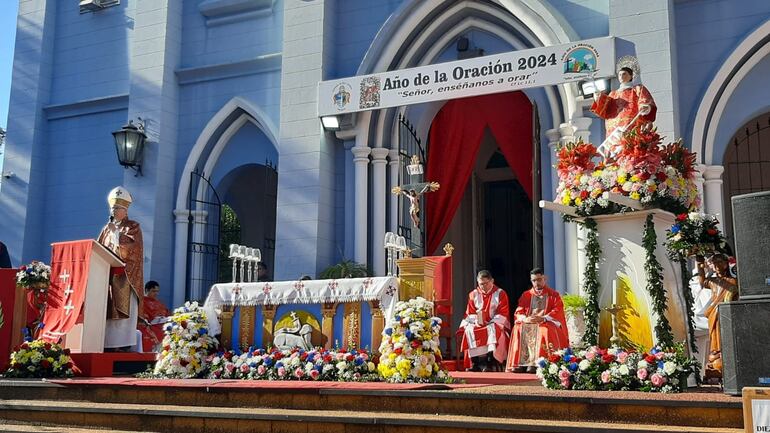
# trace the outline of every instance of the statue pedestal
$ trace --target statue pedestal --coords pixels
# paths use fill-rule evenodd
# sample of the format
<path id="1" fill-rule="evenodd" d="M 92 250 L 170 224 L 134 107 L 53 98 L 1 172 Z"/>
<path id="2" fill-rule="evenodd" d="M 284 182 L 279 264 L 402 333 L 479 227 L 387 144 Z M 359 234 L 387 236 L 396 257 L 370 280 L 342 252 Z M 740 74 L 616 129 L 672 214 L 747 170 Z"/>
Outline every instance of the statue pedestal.
<path id="1" fill-rule="evenodd" d="M 682 291 L 680 269 L 678 264 L 669 260 L 663 243 L 666 238 L 666 231 L 676 222 L 673 214 L 657 209 L 637 211 L 593 217 L 597 224 L 597 234 L 601 249 L 598 272 L 600 285 L 598 300 L 600 309 L 599 346 L 609 347 L 612 334 L 612 317 L 604 309 L 611 306 L 613 302 L 613 282 L 617 284 L 616 303 L 622 309 L 617 313 L 619 337 L 623 346 L 640 346 L 647 350 L 658 343 L 654 332 L 657 316 L 653 311 L 651 298 L 647 290 L 648 277 L 644 269 L 646 252 L 643 246 L 643 238 L 645 222 L 648 215 L 652 214 L 657 238 L 656 258 L 662 267 L 663 285 L 667 294 L 667 317 L 670 323 L 675 341 L 686 341 L 688 337 L 687 328 L 687 312 L 685 299 Z"/>

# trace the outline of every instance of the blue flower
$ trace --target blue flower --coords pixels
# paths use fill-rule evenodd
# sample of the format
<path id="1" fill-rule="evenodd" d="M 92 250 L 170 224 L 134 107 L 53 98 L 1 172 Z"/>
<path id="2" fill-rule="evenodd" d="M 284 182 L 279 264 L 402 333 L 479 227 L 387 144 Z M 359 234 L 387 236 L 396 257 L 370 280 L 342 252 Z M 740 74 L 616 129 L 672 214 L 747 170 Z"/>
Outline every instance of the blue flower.
<path id="1" fill-rule="evenodd" d="M 410 330 L 406 330 L 405 335 L 405 337 L 409 340 L 411 340 L 413 336 L 413 335 Z"/>
<path id="2" fill-rule="evenodd" d="M 201 336 L 206 335 L 208 331 L 207 330 L 206 328 L 200 328 L 198 331 L 199 335 Z"/>
<path id="3" fill-rule="evenodd" d="M 393 332 L 393 329 L 391 328 L 386 328 L 384 331 L 385 334 L 389 336 L 391 336 Z"/>
<path id="4" fill-rule="evenodd" d="M 547 363 L 545 359 L 543 358 L 541 358 L 538 363 L 538 364 L 541 368 L 545 368 L 545 367 Z"/>
<path id="5" fill-rule="evenodd" d="M 276 369 L 283 367 L 284 367 L 283 363 L 281 361 L 277 361 L 275 365 Z"/>
<path id="6" fill-rule="evenodd" d="M 264 365 L 267 367 L 269 367 L 273 364 L 273 360 L 270 358 L 266 358 L 264 361 Z"/>
<path id="7" fill-rule="evenodd" d="M 658 361 L 657 364 L 658 369 L 663 369 L 664 367 L 664 362 L 662 361 Z"/>
<path id="8" fill-rule="evenodd" d="M 567 367 L 570 371 L 574 372 L 577 371 L 578 367 L 578 364 L 573 362 L 570 362 Z"/>
<path id="9" fill-rule="evenodd" d="M 401 317 L 400 315 L 396 315 L 394 318 L 395 321 L 399 321 L 399 322 L 401 321 Z"/>
<path id="10" fill-rule="evenodd" d="M 680 230 L 680 228 L 678 224 L 676 224 L 672 226 L 670 231 L 674 234 L 678 233 Z"/>
<path id="11" fill-rule="evenodd" d="M 365 361 L 360 357 L 356 357 L 354 361 L 355 365 L 361 366 L 360 365 Z"/>

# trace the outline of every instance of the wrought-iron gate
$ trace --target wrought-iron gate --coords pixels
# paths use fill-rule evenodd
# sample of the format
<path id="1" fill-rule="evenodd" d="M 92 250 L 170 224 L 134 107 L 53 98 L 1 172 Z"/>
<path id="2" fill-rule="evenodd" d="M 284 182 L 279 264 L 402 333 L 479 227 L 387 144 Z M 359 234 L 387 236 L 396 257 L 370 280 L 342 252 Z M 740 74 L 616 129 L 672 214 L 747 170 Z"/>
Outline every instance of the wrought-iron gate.
<path id="1" fill-rule="evenodd" d="M 203 174 L 196 170 L 191 173 L 188 201 L 188 208 L 190 212 L 188 228 L 188 248 L 186 274 L 186 299 L 202 301 L 211 286 L 218 281 L 220 250 L 220 225 L 221 201 L 216 191 L 208 179 Z"/>
<path id="2" fill-rule="evenodd" d="M 731 197 L 737 195 L 770 190 L 770 115 L 766 114 L 751 121 L 736 133 L 725 152 L 723 164 L 725 168 L 724 179 L 724 223 L 723 227 L 730 239 L 732 239 L 732 224 Z"/>
<path id="3" fill-rule="evenodd" d="M 405 116 L 399 113 L 399 131 L 398 135 L 399 145 L 399 157 L 401 170 L 399 174 L 399 185 L 409 184 L 411 180 L 407 172 L 407 168 L 413 155 L 417 155 L 422 163 L 426 164 L 426 157 L 424 149 L 414 127 Z M 405 237 L 408 247 L 418 256 L 427 254 L 423 251 L 426 240 L 426 235 L 425 231 L 419 231 L 419 235 L 415 236 L 412 230 L 411 219 L 409 213 L 409 207 L 406 201 L 399 198 L 398 203 L 398 234 Z M 420 214 L 425 216 L 425 201 L 421 199 L 420 208 Z"/>

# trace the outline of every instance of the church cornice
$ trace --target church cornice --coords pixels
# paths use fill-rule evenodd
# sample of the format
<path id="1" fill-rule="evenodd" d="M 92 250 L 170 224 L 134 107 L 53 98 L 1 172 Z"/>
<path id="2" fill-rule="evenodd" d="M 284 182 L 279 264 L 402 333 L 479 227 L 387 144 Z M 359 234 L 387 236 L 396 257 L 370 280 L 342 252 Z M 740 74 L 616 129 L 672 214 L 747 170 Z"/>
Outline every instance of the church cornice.
<path id="1" fill-rule="evenodd" d="M 127 110 L 129 98 L 128 94 L 119 94 L 101 97 L 81 100 L 65 103 L 48 105 L 43 108 L 48 120 L 65 118 L 97 113 L 123 110 Z"/>
<path id="2" fill-rule="evenodd" d="M 180 68 L 175 71 L 180 85 L 223 79 L 274 71 L 278 71 L 281 69 L 282 53 L 278 52 L 259 56 L 255 58 L 241 61 L 192 67 L 188 68 Z"/>

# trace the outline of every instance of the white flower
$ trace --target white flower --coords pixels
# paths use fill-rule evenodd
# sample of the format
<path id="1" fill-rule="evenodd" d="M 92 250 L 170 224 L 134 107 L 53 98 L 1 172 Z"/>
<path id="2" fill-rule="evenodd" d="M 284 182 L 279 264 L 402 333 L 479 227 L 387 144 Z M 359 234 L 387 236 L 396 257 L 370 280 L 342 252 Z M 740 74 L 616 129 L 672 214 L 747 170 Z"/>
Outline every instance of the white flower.
<path id="1" fill-rule="evenodd" d="M 630 371 L 628 367 L 624 364 L 620 366 L 618 370 L 621 375 L 625 376 L 629 375 Z"/>
<path id="2" fill-rule="evenodd" d="M 579 369 L 582 371 L 584 371 L 588 369 L 590 365 L 590 361 L 583 359 L 579 364 Z"/>
<path id="3" fill-rule="evenodd" d="M 555 364 L 550 364 L 548 370 L 549 374 L 554 375 L 558 373 L 558 366 Z"/>
<path id="4" fill-rule="evenodd" d="M 648 367 L 648 363 L 644 360 L 642 360 L 638 362 L 637 367 L 640 369 L 645 369 Z"/>
<path id="5" fill-rule="evenodd" d="M 671 375 L 676 372 L 677 368 L 677 367 L 676 363 L 669 361 L 668 361 L 664 363 L 663 370 L 664 371 L 666 375 Z"/>

